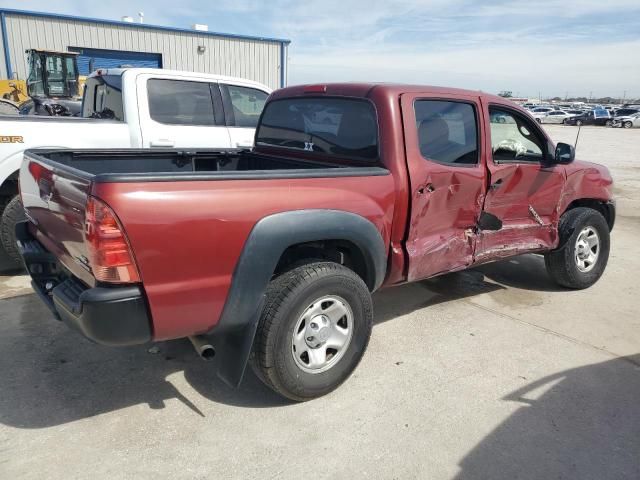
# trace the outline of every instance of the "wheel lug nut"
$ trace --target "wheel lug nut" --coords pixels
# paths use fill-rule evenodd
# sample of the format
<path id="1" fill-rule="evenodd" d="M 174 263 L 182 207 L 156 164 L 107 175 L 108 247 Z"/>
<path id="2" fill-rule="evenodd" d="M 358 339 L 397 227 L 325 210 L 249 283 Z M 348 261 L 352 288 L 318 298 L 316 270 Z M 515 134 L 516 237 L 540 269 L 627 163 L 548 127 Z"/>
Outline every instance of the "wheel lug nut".
<path id="1" fill-rule="evenodd" d="M 314 337 L 313 336 L 309 336 L 308 338 L 307 336 L 307 341 L 313 341 L 314 339 Z"/>
<path id="2" fill-rule="evenodd" d="M 312 322 L 310 325 L 311 328 L 313 329 L 317 329 L 318 326 L 317 325 L 315 322 Z"/>

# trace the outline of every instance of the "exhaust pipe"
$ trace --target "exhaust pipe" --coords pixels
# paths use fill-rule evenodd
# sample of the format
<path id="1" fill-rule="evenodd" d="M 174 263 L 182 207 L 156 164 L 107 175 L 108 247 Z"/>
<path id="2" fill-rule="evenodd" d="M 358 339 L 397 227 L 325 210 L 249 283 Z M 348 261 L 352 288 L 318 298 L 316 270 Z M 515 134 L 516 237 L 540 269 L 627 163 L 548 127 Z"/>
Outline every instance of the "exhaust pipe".
<path id="1" fill-rule="evenodd" d="M 214 358 L 215 354 L 215 349 L 204 336 L 198 335 L 196 336 L 190 336 L 188 337 L 195 349 L 199 356 L 205 360 L 210 360 Z"/>

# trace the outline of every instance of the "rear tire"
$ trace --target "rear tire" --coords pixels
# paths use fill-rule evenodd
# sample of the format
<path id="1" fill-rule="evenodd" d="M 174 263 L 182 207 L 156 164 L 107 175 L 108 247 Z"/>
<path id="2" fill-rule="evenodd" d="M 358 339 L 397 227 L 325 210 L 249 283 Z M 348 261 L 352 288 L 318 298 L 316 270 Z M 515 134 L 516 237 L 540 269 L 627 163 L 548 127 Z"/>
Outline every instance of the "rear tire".
<path id="1" fill-rule="evenodd" d="M 605 126 L 610 127 L 611 127 L 613 123 L 612 120 L 608 120 L 605 122 Z"/>
<path id="2" fill-rule="evenodd" d="M 350 376 L 360 361 L 367 347 L 373 324 L 373 307 L 370 293 L 364 281 L 350 269 L 332 262 L 318 262 L 297 267 L 272 280 L 267 288 L 265 305 L 258 325 L 252 359 L 252 366 L 261 380 L 280 395 L 295 401 L 305 401 L 322 396 L 334 390 Z M 338 347 L 340 338 L 343 343 Z"/>
<path id="3" fill-rule="evenodd" d="M 582 126 L 583 124 L 584 123 L 580 120 L 577 120 L 575 123 L 576 126 Z"/>
<path id="4" fill-rule="evenodd" d="M 560 241 L 559 248 L 545 255 L 545 263 L 547 271 L 554 281 L 560 285 L 574 289 L 583 289 L 591 286 L 600 278 L 604 271 L 608 261 L 610 246 L 610 234 L 609 227 L 604 217 L 597 211 L 590 208 L 579 207 L 568 211 L 561 218 L 558 226 Z"/>
<path id="5" fill-rule="evenodd" d="M 7 255 L 20 266 L 23 263 L 17 247 L 17 242 L 15 232 L 15 227 L 17 223 L 26 220 L 23 205 L 18 194 L 9 201 L 4 209 L 0 222 L 0 242 Z"/>
<path id="6" fill-rule="evenodd" d="M 627 121 L 623 123 L 623 128 L 632 128 L 633 124 L 631 123 L 633 122 Z"/>

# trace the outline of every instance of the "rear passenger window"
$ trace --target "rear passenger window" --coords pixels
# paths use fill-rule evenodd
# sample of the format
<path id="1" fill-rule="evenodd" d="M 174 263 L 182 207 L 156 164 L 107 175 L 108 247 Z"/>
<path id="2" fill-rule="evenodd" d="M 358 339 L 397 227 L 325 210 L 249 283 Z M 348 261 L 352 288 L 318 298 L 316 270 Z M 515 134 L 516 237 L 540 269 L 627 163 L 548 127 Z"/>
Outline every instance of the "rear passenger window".
<path id="1" fill-rule="evenodd" d="M 204 82 L 182 81 L 176 80 L 150 79 L 147 83 L 149 108 L 151 118 L 159 123 L 177 125 L 191 125 L 210 126 L 215 125 L 212 97 L 209 84 Z"/>
<path id="2" fill-rule="evenodd" d="M 474 165 L 478 163 L 477 121 L 474 107 L 470 104 L 458 102 L 431 100 L 417 100 L 414 105 L 416 117 L 416 127 L 418 131 L 419 148 L 424 158 L 442 163 L 454 165 Z"/>
<path id="3" fill-rule="evenodd" d="M 259 118 L 264 107 L 268 94 L 260 90 L 241 86 L 225 85 L 229 95 L 232 108 L 233 117 L 230 122 L 232 126 L 254 128 L 257 126 Z"/>

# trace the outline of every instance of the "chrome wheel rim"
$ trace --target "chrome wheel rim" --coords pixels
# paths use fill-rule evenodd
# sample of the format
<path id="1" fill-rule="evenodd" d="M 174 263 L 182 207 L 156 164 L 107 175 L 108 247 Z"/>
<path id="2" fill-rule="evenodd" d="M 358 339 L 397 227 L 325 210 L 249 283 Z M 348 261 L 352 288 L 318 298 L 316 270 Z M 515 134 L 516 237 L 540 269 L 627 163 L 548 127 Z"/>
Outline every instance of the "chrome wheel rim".
<path id="1" fill-rule="evenodd" d="M 577 237 L 575 247 L 575 260 L 578 270 L 584 273 L 591 271 L 597 262 L 600 251 L 600 240 L 597 232 L 592 226 L 585 226 Z"/>
<path id="2" fill-rule="evenodd" d="M 325 372 L 337 364 L 346 352 L 353 336 L 354 318 L 352 310 L 348 303 L 341 297 L 332 295 L 319 298 L 306 308 L 295 324 L 292 337 L 291 350 L 296 365 L 302 370 L 308 373 L 315 374 Z"/>

